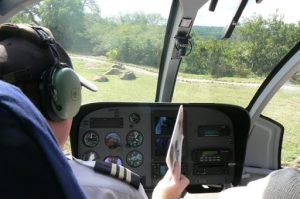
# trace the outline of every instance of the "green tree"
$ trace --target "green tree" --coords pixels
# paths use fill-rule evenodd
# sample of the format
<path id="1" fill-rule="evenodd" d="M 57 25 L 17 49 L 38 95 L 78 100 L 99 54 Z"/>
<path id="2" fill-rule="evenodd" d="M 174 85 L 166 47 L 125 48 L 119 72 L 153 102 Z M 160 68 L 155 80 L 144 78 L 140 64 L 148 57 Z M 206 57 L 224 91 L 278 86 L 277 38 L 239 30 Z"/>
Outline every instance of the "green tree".
<path id="1" fill-rule="evenodd" d="M 65 48 L 72 49 L 75 42 L 80 38 L 84 31 L 84 8 L 82 0 L 46 0 L 41 2 L 39 10 L 40 10 L 41 24 L 49 28 L 53 33 L 56 38 Z"/>
<path id="2" fill-rule="evenodd" d="M 38 17 L 40 15 L 39 12 L 39 7 L 36 5 L 30 8 L 27 8 L 23 11 L 22 11 L 11 18 L 10 21 L 12 23 L 24 23 L 40 25 L 38 24 L 40 23 Z"/>
<path id="3" fill-rule="evenodd" d="M 158 67 L 161 55 L 165 26 L 160 25 L 162 17 L 161 16 L 153 17 L 155 15 L 147 15 L 139 13 L 135 13 L 131 14 L 128 14 L 117 17 L 105 19 L 91 16 L 91 19 L 88 23 L 90 28 L 86 31 L 88 36 L 94 44 L 93 53 L 99 55 L 107 55 L 111 58 L 115 58 L 116 60 L 121 61 Z"/>
<path id="4" fill-rule="evenodd" d="M 181 71 L 199 74 L 209 74 L 216 77 L 229 76 L 240 76 L 245 77 L 251 75 L 266 76 L 285 54 L 299 41 L 300 35 L 300 22 L 297 24 L 288 24 L 283 21 L 283 17 L 276 13 L 268 19 L 265 19 L 259 15 L 255 15 L 243 21 L 236 30 L 231 38 L 227 40 L 221 40 L 214 38 L 204 37 L 202 32 L 200 31 L 201 27 L 196 27 L 196 29 L 191 32 L 193 45 L 194 43 L 193 51 L 190 55 L 184 58 Z"/>
<path id="5" fill-rule="evenodd" d="M 32 23 L 48 27 L 54 35 L 57 41 L 63 45 L 66 49 L 82 52 L 90 51 L 91 46 L 88 39 L 86 32 L 86 17 L 88 20 L 90 16 L 100 17 L 100 9 L 97 4 L 95 0 L 45 0 L 40 3 L 34 6 L 21 12 L 12 18 L 10 22 L 19 23 Z"/>
<path id="6" fill-rule="evenodd" d="M 272 17 L 268 19 L 264 19 L 260 16 L 254 16 L 246 20 L 238 29 L 235 35 L 238 41 L 245 46 L 244 50 L 246 50 L 245 56 L 242 60 L 250 67 L 252 72 L 259 76 L 263 76 L 267 75 L 270 71 L 282 58 L 288 51 L 292 46 L 296 44 L 300 37 L 300 27 L 294 24 L 288 24 L 283 21 L 283 17 L 275 13 Z"/>
<path id="7" fill-rule="evenodd" d="M 96 15 L 100 16 L 100 9 L 96 1 L 97 0 L 82 0 L 82 2 L 86 11 L 89 13 L 93 13 L 91 14 Z"/>

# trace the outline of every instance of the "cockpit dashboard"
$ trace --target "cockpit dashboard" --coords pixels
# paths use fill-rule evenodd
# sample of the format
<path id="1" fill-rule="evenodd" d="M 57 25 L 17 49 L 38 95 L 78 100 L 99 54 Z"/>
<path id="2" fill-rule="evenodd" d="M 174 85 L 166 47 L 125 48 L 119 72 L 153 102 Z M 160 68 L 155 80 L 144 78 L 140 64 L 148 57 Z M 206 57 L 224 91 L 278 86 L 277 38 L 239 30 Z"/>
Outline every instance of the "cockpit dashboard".
<path id="1" fill-rule="evenodd" d="M 91 103 L 83 106 L 73 121 L 71 137 L 71 146 L 73 155 L 77 158 L 85 160 L 100 160 L 118 164 L 128 168 L 134 172 L 141 176 L 141 182 L 146 190 L 151 191 L 168 170 L 165 160 L 167 151 L 180 104 L 170 103 Z M 186 175 L 190 181 L 187 191 L 191 193 L 210 192 L 220 191 L 224 185 L 229 184 L 237 185 L 241 178 L 242 170 L 244 161 L 247 137 L 249 131 L 250 121 L 247 111 L 243 108 L 237 106 L 224 104 L 183 104 L 184 112 L 184 138 L 182 152 L 182 173 Z"/>

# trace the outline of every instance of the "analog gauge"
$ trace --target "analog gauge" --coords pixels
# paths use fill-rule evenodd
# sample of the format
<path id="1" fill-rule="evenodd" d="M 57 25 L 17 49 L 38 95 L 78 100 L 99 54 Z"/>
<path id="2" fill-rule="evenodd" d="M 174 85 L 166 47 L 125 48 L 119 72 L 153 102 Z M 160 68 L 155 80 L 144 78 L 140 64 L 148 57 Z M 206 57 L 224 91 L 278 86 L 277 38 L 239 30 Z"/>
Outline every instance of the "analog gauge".
<path id="1" fill-rule="evenodd" d="M 84 153 L 82 157 L 82 160 L 87 161 L 96 161 L 94 160 L 99 159 L 99 157 L 97 153 L 93 151 L 88 151 Z"/>
<path id="2" fill-rule="evenodd" d="M 136 124 L 137 123 L 140 121 L 140 117 L 139 114 L 135 113 L 131 113 L 129 116 L 129 122 L 132 123 Z"/>
<path id="3" fill-rule="evenodd" d="M 85 146 L 90 147 L 91 147 L 91 148 L 96 146 L 97 144 L 98 146 L 99 140 L 99 135 L 94 131 L 88 131 L 84 134 L 83 138 L 83 142 Z"/>
<path id="4" fill-rule="evenodd" d="M 127 164 L 131 167 L 136 168 L 142 165 L 143 163 L 143 154 L 140 152 L 136 150 L 132 150 L 134 151 L 130 151 L 127 155 L 126 160 Z"/>
<path id="5" fill-rule="evenodd" d="M 143 142 L 143 134 L 140 132 L 136 130 L 132 130 L 134 131 L 130 131 L 127 135 L 127 145 L 134 148 L 139 147 Z"/>
<path id="6" fill-rule="evenodd" d="M 108 133 L 105 137 L 105 143 L 108 148 L 113 149 L 114 149 L 121 146 L 121 139 L 119 134 L 115 132 L 110 132 L 112 133 Z"/>

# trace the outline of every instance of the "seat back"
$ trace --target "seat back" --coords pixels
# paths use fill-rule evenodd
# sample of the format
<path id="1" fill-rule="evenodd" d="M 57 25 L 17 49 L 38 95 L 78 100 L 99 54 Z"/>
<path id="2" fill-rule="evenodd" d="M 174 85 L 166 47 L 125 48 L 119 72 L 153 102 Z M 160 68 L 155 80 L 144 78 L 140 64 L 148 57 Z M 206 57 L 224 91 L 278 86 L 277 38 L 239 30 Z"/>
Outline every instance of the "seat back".
<path id="1" fill-rule="evenodd" d="M 38 198 L 54 199 L 64 198 L 81 199 L 85 197 L 74 176 L 47 123 L 47 122 L 41 114 L 21 91 L 12 85 L 0 81 L 0 179 L 1 195 L 10 198 L 29 198 L 33 199 Z"/>

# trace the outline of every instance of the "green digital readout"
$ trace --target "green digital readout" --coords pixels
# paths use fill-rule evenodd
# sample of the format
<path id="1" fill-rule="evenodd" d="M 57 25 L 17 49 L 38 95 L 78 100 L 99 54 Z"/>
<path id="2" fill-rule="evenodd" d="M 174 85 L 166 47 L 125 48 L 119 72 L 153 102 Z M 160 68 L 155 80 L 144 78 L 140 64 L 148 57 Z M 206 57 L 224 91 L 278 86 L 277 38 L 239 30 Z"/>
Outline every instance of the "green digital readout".
<path id="1" fill-rule="evenodd" d="M 213 129 L 206 129 L 205 131 L 205 135 L 208 136 L 217 136 L 221 135 L 221 132 L 219 130 Z"/>
<path id="2" fill-rule="evenodd" d="M 229 135 L 229 131 L 228 126 L 224 125 L 208 125 L 206 126 L 199 126 L 198 129 L 198 136 L 201 137 L 212 137 L 227 136 Z"/>
<path id="3" fill-rule="evenodd" d="M 208 151 L 202 151 L 202 156 L 209 156 L 218 155 L 218 151 L 214 150 L 210 150 Z"/>

